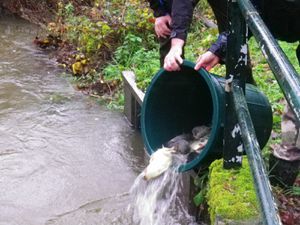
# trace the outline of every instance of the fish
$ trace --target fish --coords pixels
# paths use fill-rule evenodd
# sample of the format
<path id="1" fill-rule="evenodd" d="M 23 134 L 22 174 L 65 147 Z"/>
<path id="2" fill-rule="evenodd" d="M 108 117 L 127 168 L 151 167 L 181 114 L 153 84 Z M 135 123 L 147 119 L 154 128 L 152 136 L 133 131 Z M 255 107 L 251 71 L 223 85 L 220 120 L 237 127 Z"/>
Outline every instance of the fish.
<path id="1" fill-rule="evenodd" d="M 206 145 L 208 141 L 211 130 L 211 127 L 208 127 L 204 125 L 199 126 L 195 127 L 192 130 L 192 134 L 194 139 L 190 142 L 190 147 L 192 152 L 193 151 L 197 153 L 201 153 L 200 152 Z"/>
<path id="2" fill-rule="evenodd" d="M 166 147 L 170 148 L 174 148 L 175 151 L 182 154 L 186 154 L 190 152 L 190 142 L 192 139 L 192 135 L 188 134 L 182 134 L 173 138 L 169 141 L 167 142 Z"/>
<path id="3" fill-rule="evenodd" d="M 144 175 L 143 178 L 148 181 L 157 177 L 164 173 L 172 164 L 172 154 L 176 152 L 174 148 L 170 148 L 162 146 L 162 148 L 157 149 L 151 156 L 148 165 L 143 172 Z"/>
<path id="4" fill-rule="evenodd" d="M 192 134 L 195 140 L 200 140 L 200 138 L 202 138 L 210 134 L 211 130 L 211 127 L 208 127 L 204 125 L 200 125 L 202 126 L 197 126 L 192 129 Z"/>
<path id="5" fill-rule="evenodd" d="M 192 132 L 187 134 L 185 133 L 177 136 L 168 141 L 165 146 L 171 148 L 175 148 L 173 149 L 178 153 L 182 154 L 186 154 L 190 153 L 194 151 L 194 152 L 198 153 L 204 148 L 208 141 L 210 132 L 211 132 L 211 128 L 207 126 L 203 125 L 199 126 L 197 126 L 192 129 Z"/>
<path id="6" fill-rule="evenodd" d="M 198 153 L 204 148 L 208 141 L 211 129 L 212 128 L 203 125 L 199 126 L 193 128 L 191 134 L 182 134 L 175 137 L 168 141 L 165 146 L 156 150 L 151 156 L 149 162 L 148 166 L 144 169 L 143 174 L 143 178 L 147 181 L 158 177 L 162 174 L 169 168 L 172 166 L 173 154 L 179 154 L 185 155 L 193 152 Z"/>
<path id="7" fill-rule="evenodd" d="M 190 147 L 191 151 L 193 151 L 197 153 L 201 153 L 200 152 L 206 145 L 208 141 L 208 136 L 204 137 L 199 139 L 200 140 L 195 140 L 190 143 Z"/>

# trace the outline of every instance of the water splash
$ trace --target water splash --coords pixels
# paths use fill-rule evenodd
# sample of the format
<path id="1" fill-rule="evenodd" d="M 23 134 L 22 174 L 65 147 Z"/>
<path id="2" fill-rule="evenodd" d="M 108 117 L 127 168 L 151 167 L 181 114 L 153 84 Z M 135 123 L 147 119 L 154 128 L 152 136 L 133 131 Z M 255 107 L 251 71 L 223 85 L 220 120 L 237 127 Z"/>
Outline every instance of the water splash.
<path id="1" fill-rule="evenodd" d="M 173 165 L 163 174 L 158 178 L 147 181 L 144 180 L 143 176 L 144 176 L 143 172 L 137 177 L 132 187 L 130 192 L 133 197 L 133 205 L 130 206 L 133 211 L 133 218 L 134 224 L 143 225 L 196 225 L 195 218 L 189 214 L 187 208 L 182 202 L 180 198 L 183 188 L 183 178 L 182 180 L 183 173 L 178 172 L 178 167 L 187 161 L 185 155 L 173 155 Z"/>

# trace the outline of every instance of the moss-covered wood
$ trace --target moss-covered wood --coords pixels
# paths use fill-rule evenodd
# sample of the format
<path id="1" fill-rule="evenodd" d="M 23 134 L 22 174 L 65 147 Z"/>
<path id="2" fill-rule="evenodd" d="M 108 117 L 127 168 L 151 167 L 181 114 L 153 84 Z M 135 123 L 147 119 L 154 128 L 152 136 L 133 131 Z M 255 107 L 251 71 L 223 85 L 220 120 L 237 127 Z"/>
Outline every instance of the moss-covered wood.
<path id="1" fill-rule="evenodd" d="M 207 195 L 207 199 L 209 207 L 209 211 L 212 224 L 215 224 L 216 218 L 220 219 L 221 217 L 223 221 L 239 221 L 243 224 L 241 221 L 257 221 L 259 217 L 259 205 L 257 200 L 252 176 L 247 158 L 244 158 L 242 168 L 240 169 L 235 169 L 227 170 L 223 169 L 223 161 L 222 159 L 214 161 L 209 168 L 209 185 Z"/>

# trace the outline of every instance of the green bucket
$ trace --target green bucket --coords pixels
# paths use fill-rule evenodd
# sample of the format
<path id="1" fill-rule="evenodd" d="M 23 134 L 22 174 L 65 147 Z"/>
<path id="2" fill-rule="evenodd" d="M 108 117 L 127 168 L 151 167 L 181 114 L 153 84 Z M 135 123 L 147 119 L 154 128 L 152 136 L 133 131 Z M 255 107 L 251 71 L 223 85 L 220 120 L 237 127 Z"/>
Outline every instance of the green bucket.
<path id="1" fill-rule="evenodd" d="M 209 73 L 203 69 L 198 71 L 194 70 L 194 64 L 185 60 L 180 71 L 170 72 L 162 69 L 157 73 L 146 91 L 142 107 L 141 118 L 141 129 L 144 142 L 147 151 L 150 155 L 168 141 L 174 137 L 183 133 L 190 133 L 195 126 L 204 125 L 211 126 L 211 132 L 209 140 L 204 149 L 185 164 L 180 167 L 180 171 L 184 171 L 189 170 L 197 166 L 211 161 L 214 159 L 222 157 L 222 151 L 224 120 L 225 102 L 224 78 Z M 254 85 L 246 84 L 246 99 L 260 147 L 263 148 L 269 139 L 272 127 L 272 112 L 270 104 L 264 94 L 258 90 Z"/>

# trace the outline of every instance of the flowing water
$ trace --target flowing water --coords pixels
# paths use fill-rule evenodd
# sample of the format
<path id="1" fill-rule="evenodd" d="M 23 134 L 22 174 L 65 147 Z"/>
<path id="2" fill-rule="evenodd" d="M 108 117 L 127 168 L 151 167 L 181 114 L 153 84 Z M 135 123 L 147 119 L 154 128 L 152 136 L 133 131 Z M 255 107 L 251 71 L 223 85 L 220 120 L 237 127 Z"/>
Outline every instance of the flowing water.
<path id="1" fill-rule="evenodd" d="M 109 111 L 73 88 L 67 79 L 43 51 L 36 48 L 31 42 L 39 31 L 37 27 L 23 20 L 0 15 L 0 225 L 136 225 L 174 225 L 179 224 L 184 225 L 193 224 L 194 218 L 189 215 L 177 196 L 182 186 L 181 175 L 171 169 L 159 178 L 147 183 L 138 175 L 148 162 L 139 133 L 132 130 L 121 113 Z M 133 183 L 132 194 L 128 193 Z"/>
<path id="2" fill-rule="evenodd" d="M 160 176 L 154 179 L 147 181 L 143 179 L 144 174 L 143 172 L 139 175 L 131 189 L 131 193 L 134 198 L 131 207 L 133 214 L 133 223 L 141 225 L 196 225 L 195 218 L 189 214 L 187 206 L 181 199 L 180 197 L 183 193 L 183 174 L 178 172 L 177 172 L 180 165 L 186 162 L 186 157 L 182 155 L 174 155 L 172 166 Z"/>
<path id="3" fill-rule="evenodd" d="M 129 190 L 135 179 L 147 162 L 139 133 L 134 132 L 128 125 L 122 113 L 108 111 L 90 99 L 74 89 L 53 63 L 44 52 L 36 49 L 32 42 L 38 31 L 37 27 L 22 20 L 4 16 L 0 20 L 0 225 L 28 225 L 57 224 L 66 225 L 91 224 L 107 225 L 114 224 L 131 225 L 131 217 L 125 213 L 125 209 L 130 202 Z"/>

